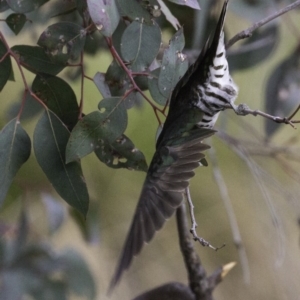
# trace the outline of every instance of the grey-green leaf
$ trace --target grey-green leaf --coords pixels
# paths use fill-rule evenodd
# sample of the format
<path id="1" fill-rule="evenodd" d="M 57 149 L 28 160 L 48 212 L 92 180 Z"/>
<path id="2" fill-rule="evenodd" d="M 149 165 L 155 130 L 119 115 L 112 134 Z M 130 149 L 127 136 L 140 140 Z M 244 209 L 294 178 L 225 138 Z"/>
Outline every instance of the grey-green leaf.
<path id="1" fill-rule="evenodd" d="M 185 41 L 182 28 L 175 33 L 170 42 L 169 46 L 165 49 L 163 58 L 162 63 L 161 69 L 158 80 L 158 85 L 160 93 L 166 98 L 170 97 L 171 94 L 179 79 L 184 75 L 188 68 L 188 63 L 186 57 L 181 52 L 184 47 Z"/>
<path id="2" fill-rule="evenodd" d="M 70 129 L 74 127 L 78 120 L 79 112 L 79 108 L 74 91 L 67 82 L 60 78 L 55 76 L 44 74 L 37 74 L 33 82 L 32 87 L 33 92 L 37 94 L 41 100 L 45 103 L 48 108 L 57 115 L 64 124 Z"/>
<path id="3" fill-rule="evenodd" d="M 299 68 L 300 62 L 300 49 L 298 46 L 294 52 L 287 58 L 278 65 L 272 73 L 267 83 L 265 99 L 265 108 L 266 112 L 272 115 L 283 117 L 288 117 L 295 108 L 299 105 L 300 96 L 300 72 Z M 268 139 L 272 135 L 280 128 L 281 125 L 266 119 L 265 122 L 265 131 Z"/>
<path id="4" fill-rule="evenodd" d="M 0 132 L 0 194 L 0 206 L 1 206 L 6 196 L 8 190 L 17 172 L 24 163 L 26 162 L 30 155 L 31 149 L 31 142 L 29 136 L 21 126 L 20 122 L 15 118 L 8 123 Z"/>
<path id="5" fill-rule="evenodd" d="M 52 61 L 49 57 L 45 52 L 43 48 L 35 46 L 21 45 L 16 45 L 11 48 L 15 54 L 19 57 L 21 64 L 30 71 L 34 73 L 42 72 L 45 73 L 55 75 L 59 73 L 65 66 L 65 64 L 59 63 Z"/>
<path id="6" fill-rule="evenodd" d="M 79 162 L 73 162 L 65 165 L 65 150 L 70 134 L 68 130 L 58 117 L 51 111 L 47 110 L 42 116 L 35 127 L 33 144 L 36 157 L 39 164 L 55 189 L 62 198 L 70 205 L 86 216 L 88 210 L 89 198 L 86 184 L 83 176 L 81 167 Z"/>
<path id="7" fill-rule="evenodd" d="M 69 288 L 76 294 L 82 296 L 86 299 L 91 299 L 89 300 L 95 299 L 96 295 L 96 285 L 91 273 L 87 264 L 83 259 L 77 252 L 72 249 L 68 249 L 61 253 L 59 258 L 65 267 L 65 279 L 67 283 Z"/>
<path id="8" fill-rule="evenodd" d="M 120 17 L 117 6 L 115 0 L 87 0 L 88 8 L 91 18 L 98 29 L 99 31 L 103 33 L 103 35 L 110 37 L 111 36 L 118 25 Z"/>
<path id="9" fill-rule="evenodd" d="M 161 105 L 165 105 L 167 100 L 167 97 L 166 97 L 160 92 L 158 82 L 158 77 L 160 73 L 161 69 L 159 68 L 151 72 L 151 76 L 148 77 L 148 85 L 150 93 L 152 97 L 155 102 Z"/>
<path id="10" fill-rule="evenodd" d="M 121 0 L 117 0 L 120 11 L 120 14 L 127 17 L 132 20 L 136 20 L 137 18 L 142 19 L 143 19 L 147 22 L 151 22 L 151 14 L 147 11 L 145 7 L 142 6 L 142 2 L 143 1 L 139 2 L 135 0 L 125 0 L 127 1 Z"/>
<path id="11" fill-rule="evenodd" d="M 14 12 L 21 13 L 25 13 L 30 12 L 37 9 L 39 7 L 45 3 L 49 1 L 47 0 L 21 0 L 23 1 L 17 0 L 6 0 L 6 1 L 10 7 Z"/>
<path id="12" fill-rule="evenodd" d="M 67 163 L 81 158 L 92 152 L 96 149 L 101 146 L 101 140 L 111 142 L 117 139 L 125 130 L 127 126 L 127 112 L 124 103 L 120 97 L 104 98 L 99 104 L 99 111 L 95 111 L 85 116 L 77 123 L 72 132 L 69 141 L 68 140 L 66 159 Z"/>
<path id="13" fill-rule="evenodd" d="M 10 76 L 12 69 L 11 59 L 9 55 L 7 55 L 4 60 L 0 63 L 0 91 L 2 91 L 2 90 Z M 2 40 L 0 40 L 0 60 L 7 52 L 7 50 Z"/>
<path id="14" fill-rule="evenodd" d="M 74 59 L 78 58 L 80 54 L 84 47 L 86 38 L 86 32 L 83 27 L 75 23 L 69 22 L 60 22 L 49 26 L 41 35 L 38 41 L 38 45 L 44 48 L 47 53 L 52 61 L 60 63 L 66 63 L 70 59 Z"/>
<path id="15" fill-rule="evenodd" d="M 111 93 L 108 85 L 105 81 L 105 75 L 103 73 L 97 72 L 94 77 L 93 80 L 98 89 L 104 99 L 105 98 L 111 97 Z"/>
<path id="16" fill-rule="evenodd" d="M 161 41 L 161 32 L 159 26 L 155 23 L 151 24 L 147 24 L 143 22 L 134 21 L 127 27 L 123 34 L 121 41 L 121 53 L 125 61 L 130 63 L 133 71 L 143 71 L 148 68 L 153 61 L 157 55 L 160 47 Z"/>
<path id="17" fill-rule="evenodd" d="M 6 22 L 9 27 L 15 34 L 16 35 L 19 33 L 25 24 L 27 19 L 26 20 L 26 16 L 23 14 L 11 14 L 6 18 Z"/>
<path id="18" fill-rule="evenodd" d="M 169 0 L 169 1 L 177 4 L 182 5 L 188 6 L 194 9 L 200 9 L 200 8 L 199 4 L 197 0 Z"/>
<path id="19" fill-rule="evenodd" d="M 110 143 L 106 142 L 103 139 L 99 148 L 95 149 L 95 153 L 100 160 L 108 166 L 112 168 L 126 168 L 132 170 L 138 170 L 147 172 L 148 168 L 145 158 L 142 152 L 135 148 L 134 143 L 133 145 L 132 141 L 124 134 L 116 140 Z"/>

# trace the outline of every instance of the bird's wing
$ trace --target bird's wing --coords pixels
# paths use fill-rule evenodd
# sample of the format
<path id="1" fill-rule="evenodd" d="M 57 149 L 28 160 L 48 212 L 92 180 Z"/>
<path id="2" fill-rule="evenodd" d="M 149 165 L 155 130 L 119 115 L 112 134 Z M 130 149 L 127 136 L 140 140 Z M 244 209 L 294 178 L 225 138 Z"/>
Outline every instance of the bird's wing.
<path id="1" fill-rule="evenodd" d="M 199 166 L 201 161 L 204 157 L 203 151 L 210 147 L 202 143 L 203 139 L 212 135 L 216 131 L 195 127 L 193 130 L 170 139 L 156 151 L 152 160 L 139 200 L 129 232 L 115 273 L 110 286 L 110 292 L 120 279 L 124 270 L 128 269 L 134 256 L 140 253 L 144 243 L 150 242 L 157 230 L 161 229 L 166 220 L 170 217 L 181 204 L 183 199 L 183 193 L 185 189 L 189 185 L 189 181 L 194 175 L 193 170 Z"/>

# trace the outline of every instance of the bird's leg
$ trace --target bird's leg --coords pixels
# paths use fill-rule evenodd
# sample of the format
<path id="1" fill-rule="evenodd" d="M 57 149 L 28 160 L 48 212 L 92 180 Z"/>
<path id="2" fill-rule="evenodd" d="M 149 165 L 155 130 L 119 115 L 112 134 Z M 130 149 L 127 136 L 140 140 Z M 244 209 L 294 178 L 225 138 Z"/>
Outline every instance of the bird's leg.
<path id="1" fill-rule="evenodd" d="M 198 236 L 196 229 L 198 225 L 197 225 L 194 213 L 194 207 L 190 194 L 189 187 L 187 187 L 185 191 L 185 195 L 189 206 L 190 213 L 192 225 L 190 231 L 193 236 L 194 241 L 198 241 L 202 246 L 211 248 L 212 249 L 216 251 L 224 247 L 226 245 L 224 244 L 220 247 L 215 247 L 213 246 L 207 241 L 203 238 Z"/>

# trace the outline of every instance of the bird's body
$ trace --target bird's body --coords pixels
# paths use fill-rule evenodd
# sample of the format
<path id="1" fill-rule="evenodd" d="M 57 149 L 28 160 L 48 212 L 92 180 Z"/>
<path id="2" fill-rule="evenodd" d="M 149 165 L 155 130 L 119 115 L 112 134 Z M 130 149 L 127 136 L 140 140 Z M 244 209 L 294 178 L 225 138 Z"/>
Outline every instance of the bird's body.
<path id="1" fill-rule="evenodd" d="M 226 104 L 232 105 L 237 95 L 237 89 L 230 75 L 225 51 L 223 27 L 228 1 L 226 0 L 223 7 L 211 45 L 207 42 L 196 61 L 179 81 L 172 94 L 169 111 L 162 131 L 157 141 L 156 150 L 150 165 L 133 219 L 115 274 L 111 282 L 110 291 L 118 283 L 124 270 L 128 269 L 134 256 L 140 252 L 144 244 L 152 239 L 156 231 L 160 229 L 168 218 L 170 218 L 183 201 L 183 194 L 194 174 L 193 170 L 199 166 L 204 158 L 203 151 L 210 147 L 201 142 L 214 133 L 213 127 L 220 111 L 225 109 Z"/>

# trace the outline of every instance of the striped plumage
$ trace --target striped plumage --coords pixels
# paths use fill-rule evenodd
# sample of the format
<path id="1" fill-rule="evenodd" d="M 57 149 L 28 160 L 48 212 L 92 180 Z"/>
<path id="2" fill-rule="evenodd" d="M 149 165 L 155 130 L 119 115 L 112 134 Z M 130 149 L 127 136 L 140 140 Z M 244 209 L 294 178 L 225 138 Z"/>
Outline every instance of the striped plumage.
<path id="1" fill-rule="evenodd" d="M 151 162 L 127 238 L 123 250 L 110 286 L 110 292 L 119 281 L 124 270 L 128 269 L 134 256 L 140 252 L 144 244 L 152 239 L 156 231 L 160 229 L 168 218 L 172 216 L 178 207 L 182 204 L 184 192 L 194 174 L 193 170 L 204 162 L 204 156 L 203 151 L 210 147 L 203 144 L 203 140 L 212 135 L 215 131 L 211 129 L 216 121 L 219 111 L 223 110 L 225 103 L 233 105 L 237 93 L 237 89 L 230 76 L 225 52 L 223 27 L 228 1 L 226 0 L 223 7 L 211 44 L 207 43 L 196 61 L 188 70 L 175 87 L 171 98 L 169 112 L 162 131 L 156 145 L 156 151 Z"/>

